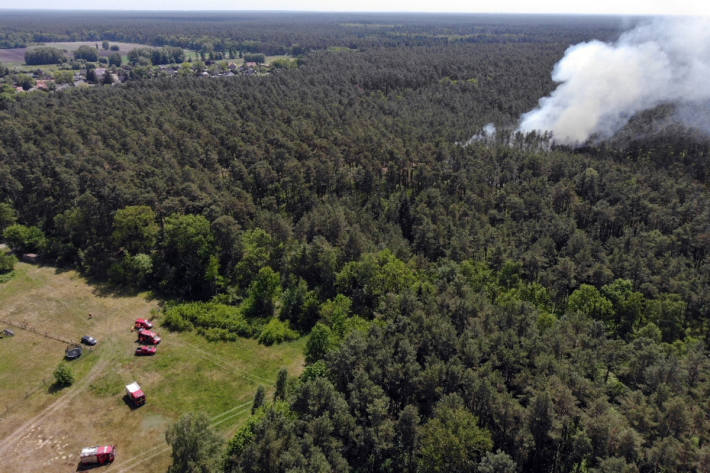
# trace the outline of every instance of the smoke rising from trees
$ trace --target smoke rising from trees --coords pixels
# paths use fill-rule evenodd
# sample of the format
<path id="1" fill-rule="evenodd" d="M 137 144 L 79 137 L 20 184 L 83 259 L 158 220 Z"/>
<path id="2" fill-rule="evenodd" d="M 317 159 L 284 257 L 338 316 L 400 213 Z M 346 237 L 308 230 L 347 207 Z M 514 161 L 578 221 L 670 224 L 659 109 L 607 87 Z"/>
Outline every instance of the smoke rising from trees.
<path id="1" fill-rule="evenodd" d="M 596 40 L 571 46 L 553 69 L 552 79 L 560 85 L 548 96 L 540 99 L 538 107 L 521 116 L 519 131 L 551 131 L 556 142 L 566 144 L 582 143 L 592 137 L 607 138 L 623 127 L 634 114 L 667 103 L 676 104 L 679 111 L 673 118 L 685 125 L 710 131 L 708 108 L 697 105 L 710 100 L 710 18 L 661 18 L 624 33 L 615 43 L 606 43 Z"/>

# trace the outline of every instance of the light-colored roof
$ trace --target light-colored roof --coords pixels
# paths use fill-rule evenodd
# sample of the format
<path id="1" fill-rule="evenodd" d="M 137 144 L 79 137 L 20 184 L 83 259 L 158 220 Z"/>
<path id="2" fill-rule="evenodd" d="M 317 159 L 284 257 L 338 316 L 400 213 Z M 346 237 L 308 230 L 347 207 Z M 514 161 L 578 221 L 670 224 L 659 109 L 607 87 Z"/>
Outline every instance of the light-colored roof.
<path id="1" fill-rule="evenodd" d="M 126 390 L 131 393 L 133 393 L 141 390 L 141 389 L 137 382 L 133 382 L 133 383 L 126 385 Z"/>
<path id="2" fill-rule="evenodd" d="M 86 447 L 82 449 L 81 453 L 81 457 L 92 456 L 97 454 L 98 452 L 98 447 Z"/>

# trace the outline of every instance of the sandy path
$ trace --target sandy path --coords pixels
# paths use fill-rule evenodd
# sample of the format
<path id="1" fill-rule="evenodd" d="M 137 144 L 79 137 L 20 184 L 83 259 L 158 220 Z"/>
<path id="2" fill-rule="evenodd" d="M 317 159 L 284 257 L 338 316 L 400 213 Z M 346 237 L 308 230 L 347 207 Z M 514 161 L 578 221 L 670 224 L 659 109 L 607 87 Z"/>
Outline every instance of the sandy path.
<path id="1" fill-rule="evenodd" d="M 20 442 L 31 439 L 33 431 L 43 423 L 43 422 L 53 414 L 64 407 L 79 394 L 83 392 L 96 377 L 101 374 L 109 363 L 108 360 L 101 360 L 96 364 L 84 378 L 67 392 L 36 415 L 27 421 L 0 442 L 0 460 L 8 454 L 10 449 L 14 447 L 13 452 L 17 452 Z"/>

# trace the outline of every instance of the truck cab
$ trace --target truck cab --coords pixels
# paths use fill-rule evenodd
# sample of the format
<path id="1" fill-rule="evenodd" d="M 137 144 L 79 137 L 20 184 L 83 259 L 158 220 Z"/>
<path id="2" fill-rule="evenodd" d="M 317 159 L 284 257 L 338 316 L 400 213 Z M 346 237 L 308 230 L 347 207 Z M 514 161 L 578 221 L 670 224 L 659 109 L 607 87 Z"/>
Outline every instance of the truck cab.
<path id="1" fill-rule="evenodd" d="M 131 403 L 134 407 L 138 407 L 146 403 L 146 396 L 137 382 L 133 382 L 133 383 L 126 385 L 126 389 L 128 398 Z"/>

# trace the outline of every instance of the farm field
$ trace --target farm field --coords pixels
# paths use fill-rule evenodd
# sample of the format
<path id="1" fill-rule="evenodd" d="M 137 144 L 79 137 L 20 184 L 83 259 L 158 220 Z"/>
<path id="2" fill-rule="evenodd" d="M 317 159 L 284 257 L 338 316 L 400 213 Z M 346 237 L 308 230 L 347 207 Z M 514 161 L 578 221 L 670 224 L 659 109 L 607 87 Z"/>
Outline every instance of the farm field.
<path id="1" fill-rule="evenodd" d="M 22 48 L 0 49 L 0 63 L 15 66 L 24 66 L 25 64 L 25 52 L 29 49 L 42 46 L 54 47 L 65 51 L 68 57 L 81 46 L 89 46 L 94 47 L 98 45 L 99 49 L 99 55 L 107 57 L 115 51 L 101 49 L 101 42 L 91 41 L 81 41 L 79 42 L 53 42 L 32 44 L 28 47 Z M 110 44 L 119 46 L 119 52 L 125 60 L 126 54 L 134 49 L 144 47 L 155 47 L 148 45 L 135 43 L 115 42 L 110 42 Z M 46 68 L 49 66 L 34 66 L 25 66 L 29 68 L 36 69 L 39 67 Z"/>
<path id="2" fill-rule="evenodd" d="M 200 55 L 198 51 L 190 50 L 185 48 L 185 61 L 190 60 L 194 62 L 200 60 Z M 293 59 L 293 56 L 285 55 L 265 55 L 265 64 L 268 65 L 274 61 L 280 59 Z M 245 62 L 243 58 L 237 58 L 233 58 L 221 60 L 216 61 L 218 62 L 225 61 L 232 63 L 234 63 L 239 66 L 244 64 Z M 2 62 L 1 58 L 0 62 Z"/>
<path id="3" fill-rule="evenodd" d="M 0 319 L 13 324 L 24 324 L 58 338 L 78 341 L 82 335 L 89 334 L 98 339 L 98 345 L 70 364 L 76 379 L 72 386 L 58 391 L 52 390 L 52 374 L 63 358 L 66 344 L 16 327 L 14 337 L 0 339 L 0 395 L 4 400 L 0 415 L 0 472 L 68 472 L 76 470 L 81 446 L 115 444 L 118 451 L 115 463 L 102 471 L 119 472 L 142 470 L 165 471 L 170 462 L 170 450 L 164 439 L 165 429 L 184 412 L 203 411 L 213 420 L 212 425 L 228 438 L 249 414 L 253 395 L 258 385 L 271 387 L 280 368 L 286 367 L 291 375 L 299 374 L 302 367 L 305 339 L 267 348 L 252 340 L 241 339 L 230 343 L 212 343 L 193 333 L 175 334 L 156 326 L 163 339 L 154 357 L 135 357 L 136 335 L 131 329 L 134 318 L 147 317 L 159 304 L 144 295 L 128 296 L 105 293 L 100 287 L 90 285 L 74 271 L 60 272 L 54 268 L 17 263 L 15 278 L 0 285 Z M 124 385 L 134 380 L 139 382 L 147 394 L 147 404 L 134 410 L 123 401 Z"/>

